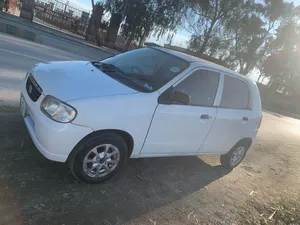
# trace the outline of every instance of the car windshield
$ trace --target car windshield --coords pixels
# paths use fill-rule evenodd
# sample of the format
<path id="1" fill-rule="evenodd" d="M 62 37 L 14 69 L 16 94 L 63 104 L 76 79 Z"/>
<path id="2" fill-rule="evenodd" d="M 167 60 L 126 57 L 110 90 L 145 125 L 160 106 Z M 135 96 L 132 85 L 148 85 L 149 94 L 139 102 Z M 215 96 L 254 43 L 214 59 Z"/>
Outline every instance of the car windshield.
<path id="1" fill-rule="evenodd" d="M 189 63 L 186 61 L 177 57 L 159 50 L 151 48 L 142 48 L 126 52 L 101 61 L 98 66 L 103 72 L 109 75 L 118 80 L 127 80 L 132 84 L 129 86 L 134 86 L 141 91 L 146 92 L 152 92 L 157 90 L 176 76 L 188 67 Z M 122 83 L 126 84 L 129 82 L 124 82 Z"/>

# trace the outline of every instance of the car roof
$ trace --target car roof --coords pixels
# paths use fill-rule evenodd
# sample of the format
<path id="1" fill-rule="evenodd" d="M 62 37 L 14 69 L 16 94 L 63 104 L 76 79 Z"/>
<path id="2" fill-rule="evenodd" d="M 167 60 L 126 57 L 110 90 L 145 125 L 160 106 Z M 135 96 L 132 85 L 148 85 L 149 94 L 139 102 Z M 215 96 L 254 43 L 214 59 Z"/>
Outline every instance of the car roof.
<path id="1" fill-rule="evenodd" d="M 184 60 L 191 63 L 197 63 L 200 65 L 209 65 L 213 67 L 211 68 L 217 69 L 225 73 L 227 73 L 230 75 L 236 76 L 239 78 L 246 80 L 251 83 L 255 82 L 254 81 L 247 77 L 231 70 L 215 63 L 199 58 L 188 54 L 173 50 L 161 47 L 150 47 L 156 49 L 158 49 L 159 50 L 175 56 Z"/>

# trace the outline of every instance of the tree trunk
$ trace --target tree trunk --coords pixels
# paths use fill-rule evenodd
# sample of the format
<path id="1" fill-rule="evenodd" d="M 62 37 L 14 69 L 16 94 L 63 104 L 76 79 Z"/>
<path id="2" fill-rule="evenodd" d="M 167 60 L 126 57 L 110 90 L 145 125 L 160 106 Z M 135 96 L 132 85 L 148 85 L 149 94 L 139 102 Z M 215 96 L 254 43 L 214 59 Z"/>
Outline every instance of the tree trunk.
<path id="1" fill-rule="evenodd" d="M 146 38 L 146 35 L 145 34 L 141 36 L 139 40 L 139 47 L 143 47 L 142 46 Z"/>
<path id="2" fill-rule="evenodd" d="M 151 28 L 145 28 L 144 32 L 142 34 L 139 39 L 139 47 L 143 47 L 142 46 L 144 43 L 146 39 L 149 35 Z"/>
<path id="3" fill-rule="evenodd" d="M 213 20 L 212 20 L 209 28 L 204 38 L 203 44 L 202 44 L 200 49 L 199 51 L 199 55 L 201 56 L 203 55 L 205 51 L 209 40 L 211 35 L 212 29 L 213 31 L 214 26 L 217 21 L 218 11 L 219 4 L 219 0 L 216 0 L 215 11 Z"/>
<path id="4" fill-rule="evenodd" d="M 34 10 L 34 0 L 28 0 L 26 1 L 22 1 L 22 4 L 20 12 L 20 17 L 26 18 L 27 19 L 31 21 L 33 20 Z M 13 14 L 14 14 L 14 12 L 17 7 L 17 0 L 7 0 L 6 3 L 8 8 L 6 8 L 6 12 Z"/>
<path id="5" fill-rule="evenodd" d="M 92 13 L 94 13 L 95 6 L 94 1 L 95 0 L 91 0 L 92 8 Z"/>
<path id="6" fill-rule="evenodd" d="M 240 60 L 239 62 L 240 66 L 239 73 L 243 75 L 244 75 L 244 71 L 245 67 L 244 69 L 244 63 Z"/>
<path id="7" fill-rule="evenodd" d="M 249 64 L 251 63 L 247 63 L 245 68 L 243 70 L 241 74 L 242 74 L 246 76 L 252 69 L 251 67 L 253 67 Z"/>
<path id="8" fill-rule="evenodd" d="M 100 28 L 101 20 L 103 15 L 104 9 L 102 6 L 98 5 L 94 6 L 87 30 L 85 39 L 93 42 L 98 40 L 98 36 L 97 36 L 99 28 Z"/>
<path id="9" fill-rule="evenodd" d="M 265 92 L 264 96 L 263 96 L 266 101 L 271 100 L 269 99 L 274 99 L 274 95 L 278 89 L 278 81 L 277 83 L 275 78 L 274 80 L 270 80 L 270 82 L 269 82 L 267 90 Z"/>
<path id="10" fill-rule="evenodd" d="M 201 57 L 204 53 L 206 49 L 208 42 L 209 41 L 212 30 L 216 21 L 212 22 L 207 33 L 204 38 L 203 45 L 202 43 L 201 47 L 199 51 L 199 56 Z"/>
<path id="11" fill-rule="evenodd" d="M 93 11 L 95 15 L 94 18 L 94 29 L 95 39 L 98 43 L 99 36 L 98 38 L 98 32 L 100 27 L 103 14 L 104 10 L 104 8 L 100 5 L 96 5 L 95 7 L 94 5 L 94 9 Z"/>
<path id="12" fill-rule="evenodd" d="M 130 36 L 130 38 L 129 36 L 126 42 L 126 50 L 130 50 L 132 40 L 134 39 Z"/>
<path id="13" fill-rule="evenodd" d="M 260 73 L 256 82 L 259 83 L 260 79 L 264 76 L 262 75 L 264 74 Z"/>
<path id="14" fill-rule="evenodd" d="M 120 25 L 122 21 L 122 16 L 121 14 L 113 13 L 110 20 L 110 24 L 107 30 L 107 41 L 110 43 L 115 43 L 117 38 L 118 33 Z"/>

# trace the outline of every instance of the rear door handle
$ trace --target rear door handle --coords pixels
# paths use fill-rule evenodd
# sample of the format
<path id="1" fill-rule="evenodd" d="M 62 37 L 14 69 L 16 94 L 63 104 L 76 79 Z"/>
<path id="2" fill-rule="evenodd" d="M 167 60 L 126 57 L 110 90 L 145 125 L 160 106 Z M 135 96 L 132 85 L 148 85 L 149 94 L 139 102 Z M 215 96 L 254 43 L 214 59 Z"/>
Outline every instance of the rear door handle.
<path id="1" fill-rule="evenodd" d="M 210 119 L 210 116 L 206 114 L 204 114 L 199 117 L 202 119 Z"/>
<path id="2" fill-rule="evenodd" d="M 248 117 L 243 117 L 242 121 L 243 120 L 244 121 L 248 121 Z"/>

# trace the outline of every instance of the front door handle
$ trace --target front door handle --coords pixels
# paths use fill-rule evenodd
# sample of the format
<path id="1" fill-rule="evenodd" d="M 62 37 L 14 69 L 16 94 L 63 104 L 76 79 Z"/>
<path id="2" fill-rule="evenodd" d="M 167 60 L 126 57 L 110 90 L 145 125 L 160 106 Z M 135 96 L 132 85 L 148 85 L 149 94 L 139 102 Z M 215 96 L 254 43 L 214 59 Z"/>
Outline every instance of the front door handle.
<path id="1" fill-rule="evenodd" d="M 242 121 L 243 120 L 244 121 L 248 121 L 248 117 L 243 117 Z"/>
<path id="2" fill-rule="evenodd" d="M 205 114 L 204 114 L 199 117 L 202 119 L 209 119 L 211 117 L 209 115 Z"/>

